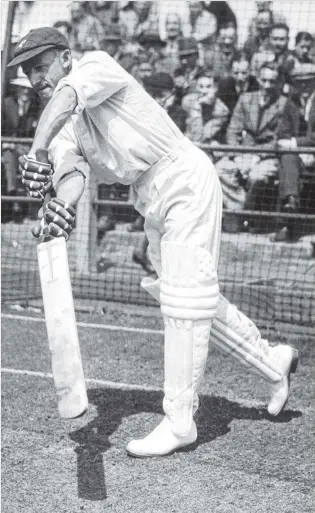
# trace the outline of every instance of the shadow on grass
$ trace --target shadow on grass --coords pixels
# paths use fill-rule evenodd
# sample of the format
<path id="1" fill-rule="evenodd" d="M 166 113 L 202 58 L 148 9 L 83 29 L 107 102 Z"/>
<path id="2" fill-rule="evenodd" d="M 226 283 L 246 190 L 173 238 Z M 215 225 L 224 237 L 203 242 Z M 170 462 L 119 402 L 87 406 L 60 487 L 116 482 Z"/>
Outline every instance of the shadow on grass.
<path id="1" fill-rule="evenodd" d="M 150 413 L 163 414 L 162 407 L 163 392 L 131 391 L 101 388 L 88 390 L 89 402 L 96 405 L 98 414 L 92 421 L 82 428 L 69 434 L 71 438 L 77 445 L 76 451 L 77 457 L 78 494 L 80 498 L 93 501 L 106 499 L 106 486 L 102 455 L 106 451 L 111 447 L 109 438 L 118 428 L 123 418 L 132 415 L 145 412 Z M 249 408 L 221 397 L 200 395 L 200 407 L 196 416 L 196 420 L 198 427 L 198 441 L 185 451 L 193 450 L 197 446 L 211 441 L 226 434 L 230 431 L 229 425 L 234 419 L 259 421 L 267 419 L 276 422 L 289 422 L 294 418 L 301 417 L 301 412 L 287 410 L 276 418 L 271 419 L 266 410 L 253 407 Z M 143 425 L 143 430 L 137 436 L 145 436 L 149 432 Z"/>

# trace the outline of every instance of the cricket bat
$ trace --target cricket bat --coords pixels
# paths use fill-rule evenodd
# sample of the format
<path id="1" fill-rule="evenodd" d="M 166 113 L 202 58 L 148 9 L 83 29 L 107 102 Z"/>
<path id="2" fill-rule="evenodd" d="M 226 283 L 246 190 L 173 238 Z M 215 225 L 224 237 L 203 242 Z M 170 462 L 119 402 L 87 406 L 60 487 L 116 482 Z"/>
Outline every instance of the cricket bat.
<path id="1" fill-rule="evenodd" d="M 49 346 L 51 354 L 52 372 L 57 396 L 59 413 L 62 418 L 69 419 L 83 415 L 88 410 L 88 400 L 83 370 L 75 315 L 66 244 L 64 237 L 53 238 L 44 230 L 43 240 L 37 246 L 37 253 L 41 286 Z M 43 150 L 37 150 L 36 155 L 37 160 L 44 161 Z M 49 202 L 49 198 L 46 194 L 45 203 Z"/>

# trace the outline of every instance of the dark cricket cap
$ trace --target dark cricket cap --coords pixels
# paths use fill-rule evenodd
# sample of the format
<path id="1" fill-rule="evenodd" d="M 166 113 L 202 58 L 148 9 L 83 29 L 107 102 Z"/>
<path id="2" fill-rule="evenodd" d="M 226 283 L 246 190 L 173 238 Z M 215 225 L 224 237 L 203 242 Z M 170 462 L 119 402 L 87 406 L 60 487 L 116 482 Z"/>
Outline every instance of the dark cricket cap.
<path id="1" fill-rule="evenodd" d="M 31 30 L 28 34 L 21 39 L 15 48 L 13 60 L 7 66 L 10 67 L 15 66 L 29 60 L 47 50 L 52 48 L 69 49 L 69 43 L 66 37 L 58 30 L 52 27 L 43 27 Z"/>

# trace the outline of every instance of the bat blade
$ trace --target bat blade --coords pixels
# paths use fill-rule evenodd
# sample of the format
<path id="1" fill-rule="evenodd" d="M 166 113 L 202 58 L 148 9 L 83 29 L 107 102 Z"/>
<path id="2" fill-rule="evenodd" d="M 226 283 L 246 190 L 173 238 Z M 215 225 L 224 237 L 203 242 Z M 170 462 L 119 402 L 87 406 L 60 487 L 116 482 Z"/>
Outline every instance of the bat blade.
<path id="1" fill-rule="evenodd" d="M 62 418 L 75 418 L 86 413 L 88 406 L 88 401 L 81 357 L 74 307 L 65 239 L 62 237 L 38 244 L 37 249 L 38 262 L 48 338 L 51 355 L 52 370 L 57 397 L 59 413 Z"/>

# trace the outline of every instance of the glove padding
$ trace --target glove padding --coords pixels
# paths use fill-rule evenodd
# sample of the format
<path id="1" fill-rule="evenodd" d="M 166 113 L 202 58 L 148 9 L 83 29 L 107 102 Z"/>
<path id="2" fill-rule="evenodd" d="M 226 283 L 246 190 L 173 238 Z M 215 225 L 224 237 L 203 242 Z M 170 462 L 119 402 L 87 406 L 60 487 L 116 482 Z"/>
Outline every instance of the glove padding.
<path id="1" fill-rule="evenodd" d="M 41 162 L 30 156 L 23 155 L 19 159 L 19 170 L 22 175 L 22 182 L 26 187 L 27 192 L 30 196 L 43 199 L 45 195 L 52 187 L 52 180 L 53 170 L 50 164 L 45 162 Z"/>
<path id="2" fill-rule="evenodd" d="M 76 212 L 74 208 L 64 201 L 58 198 L 53 198 L 47 203 L 45 211 L 43 212 L 41 221 L 35 224 L 32 229 L 32 232 L 35 237 L 39 237 L 45 235 L 49 235 L 55 238 L 64 236 L 67 241 L 73 228 Z"/>

